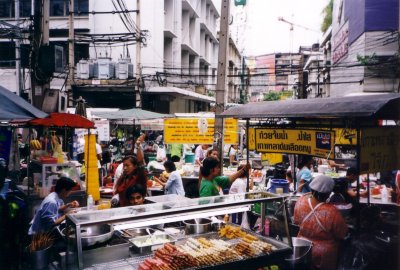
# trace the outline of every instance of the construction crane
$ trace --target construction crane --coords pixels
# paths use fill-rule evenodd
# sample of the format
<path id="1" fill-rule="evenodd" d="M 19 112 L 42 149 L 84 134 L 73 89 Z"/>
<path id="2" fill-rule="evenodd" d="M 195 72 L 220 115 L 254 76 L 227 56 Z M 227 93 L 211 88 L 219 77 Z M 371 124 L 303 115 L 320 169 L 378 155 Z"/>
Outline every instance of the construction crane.
<path id="1" fill-rule="evenodd" d="M 302 28 L 306 30 L 307 30 L 319 33 L 320 31 L 313 29 L 297 24 L 296 24 L 285 19 L 281 16 L 279 18 L 278 16 L 278 21 L 281 21 L 290 25 L 290 49 L 292 52 L 293 42 L 293 34 L 294 26 Z"/>

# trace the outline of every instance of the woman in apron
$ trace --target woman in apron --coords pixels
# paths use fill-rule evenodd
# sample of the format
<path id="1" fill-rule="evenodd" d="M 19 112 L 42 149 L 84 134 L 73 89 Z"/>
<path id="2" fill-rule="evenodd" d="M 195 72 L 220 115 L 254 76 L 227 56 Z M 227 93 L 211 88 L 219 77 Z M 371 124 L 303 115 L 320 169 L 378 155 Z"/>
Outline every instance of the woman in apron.
<path id="1" fill-rule="evenodd" d="M 344 238 L 347 233 L 348 228 L 340 213 L 334 205 L 325 203 L 333 189 L 334 185 L 333 179 L 324 175 L 319 175 L 310 184 L 311 192 L 303 195 L 296 204 L 294 214 L 294 222 L 300 226 L 298 237 L 312 241 L 313 245 L 312 250 L 312 261 L 313 269 L 336 269 L 339 245 L 340 241 Z"/>

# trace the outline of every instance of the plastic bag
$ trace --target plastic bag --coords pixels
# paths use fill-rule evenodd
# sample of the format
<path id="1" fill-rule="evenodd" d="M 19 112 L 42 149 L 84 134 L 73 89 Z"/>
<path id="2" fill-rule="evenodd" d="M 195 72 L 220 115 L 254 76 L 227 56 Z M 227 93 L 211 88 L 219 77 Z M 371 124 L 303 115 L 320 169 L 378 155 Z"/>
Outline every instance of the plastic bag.
<path id="1" fill-rule="evenodd" d="M 164 147 L 158 147 L 156 156 L 156 160 L 159 161 L 165 161 L 166 159 L 166 152 Z"/>

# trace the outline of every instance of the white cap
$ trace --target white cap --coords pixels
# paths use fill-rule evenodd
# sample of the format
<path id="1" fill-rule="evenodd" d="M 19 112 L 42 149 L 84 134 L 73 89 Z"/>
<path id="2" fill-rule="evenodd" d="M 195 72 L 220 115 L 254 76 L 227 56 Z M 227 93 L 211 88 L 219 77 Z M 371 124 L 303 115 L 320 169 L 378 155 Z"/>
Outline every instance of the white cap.
<path id="1" fill-rule="evenodd" d="M 332 192 L 333 189 L 335 184 L 333 179 L 331 177 L 324 175 L 318 175 L 318 176 L 314 178 L 311 182 L 309 186 L 312 190 L 322 193 L 328 193 Z"/>

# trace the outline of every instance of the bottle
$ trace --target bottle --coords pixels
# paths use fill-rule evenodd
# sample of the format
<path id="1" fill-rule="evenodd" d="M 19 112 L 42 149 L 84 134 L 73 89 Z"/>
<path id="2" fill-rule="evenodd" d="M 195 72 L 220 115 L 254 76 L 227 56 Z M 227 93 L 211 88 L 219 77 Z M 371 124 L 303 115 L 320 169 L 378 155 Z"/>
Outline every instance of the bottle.
<path id="1" fill-rule="evenodd" d="M 93 209 L 94 205 L 94 200 L 91 194 L 89 194 L 87 200 L 87 209 L 89 210 Z"/>
<path id="2" fill-rule="evenodd" d="M 381 196 L 382 202 L 388 202 L 388 191 L 386 185 L 383 185 L 382 189 L 381 190 Z"/>

